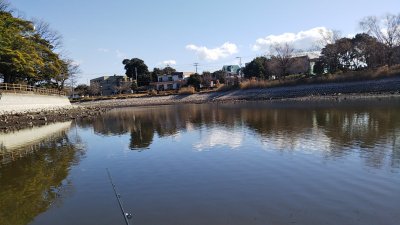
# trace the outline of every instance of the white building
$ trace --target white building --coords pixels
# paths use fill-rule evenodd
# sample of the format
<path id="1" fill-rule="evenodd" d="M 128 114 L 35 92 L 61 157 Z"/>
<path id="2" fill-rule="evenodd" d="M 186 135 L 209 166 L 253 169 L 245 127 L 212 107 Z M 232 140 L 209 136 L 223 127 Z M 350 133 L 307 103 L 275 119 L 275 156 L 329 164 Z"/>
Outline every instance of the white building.
<path id="1" fill-rule="evenodd" d="M 149 84 L 153 86 L 158 90 L 176 90 L 186 84 L 187 80 L 193 73 L 191 72 L 175 72 L 171 74 L 167 74 L 157 76 L 158 82 L 153 82 Z"/>

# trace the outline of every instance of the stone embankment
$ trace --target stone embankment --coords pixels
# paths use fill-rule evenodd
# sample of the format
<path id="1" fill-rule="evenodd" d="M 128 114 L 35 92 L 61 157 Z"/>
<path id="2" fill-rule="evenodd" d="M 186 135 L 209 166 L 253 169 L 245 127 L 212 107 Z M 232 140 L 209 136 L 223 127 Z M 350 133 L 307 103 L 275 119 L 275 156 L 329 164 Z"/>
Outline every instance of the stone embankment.
<path id="1" fill-rule="evenodd" d="M 0 92 L 0 114 L 10 114 L 26 112 L 31 111 L 31 112 L 36 111 L 44 110 L 48 109 L 67 108 L 71 107 L 71 104 L 69 100 L 66 96 L 56 95 L 48 95 L 38 94 L 31 92 L 18 93 L 8 92 Z"/>
<path id="2" fill-rule="evenodd" d="M 106 111 L 106 109 L 102 109 L 98 107 L 72 107 L 68 108 L 61 108 L 54 110 L 50 110 L 46 109 L 38 111 L 32 112 L 23 112 L 10 114 L 6 114 L 0 115 L 0 132 L 7 132 L 17 130 L 28 127 L 45 125 L 50 123 L 57 122 L 61 122 L 84 118 L 88 118 L 95 117 Z"/>

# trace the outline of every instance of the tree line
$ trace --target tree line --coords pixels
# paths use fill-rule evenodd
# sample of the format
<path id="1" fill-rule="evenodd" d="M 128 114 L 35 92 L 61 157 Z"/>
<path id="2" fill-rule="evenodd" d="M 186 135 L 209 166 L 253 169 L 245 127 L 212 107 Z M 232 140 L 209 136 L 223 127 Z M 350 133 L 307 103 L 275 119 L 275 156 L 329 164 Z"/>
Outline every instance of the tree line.
<path id="1" fill-rule="evenodd" d="M 48 23 L 40 20 L 28 20 L 15 15 L 8 2 L 4 0 L 0 0 L 0 78 L 7 83 L 21 83 L 25 84 L 63 89 L 67 80 L 73 78 L 79 71 L 79 67 L 70 59 L 62 55 L 62 36 L 57 32 L 51 29 Z"/>
<path id="2" fill-rule="evenodd" d="M 137 76 L 137 86 L 146 86 L 153 82 L 158 82 L 158 76 L 167 74 L 173 74 L 177 70 L 169 65 L 165 66 L 167 67 L 161 68 L 155 67 L 150 73 L 148 67 L 142 59 L 136 58 L 130 59 L 123 59 L 122 63 L 126 72 L 125 74 L 130 78 L 136 81 L 136 74 Z M 191 75 L 188 81 L 188 85 L 191 85 L 195 87 L 200 87 L 200 83 L 204 85 L 209 84 L 209 81 L 213 79 L 218 79 L 221 83 L 225 83 L 225 75 L 223 71 L 219 70 L 212 73 L 205 71 L 201 74 L 195 74 Z"/>
<path id="3" fill-rule="evenodd" d="M 353 38 L 341 37 L 339 31 L 334 31 L 329 34 L 321 33 L 321 38 L 316 45 L 320 51 L 320 56 L 314 60 L 314 68 L 310 68 L 310 59 L 306 57 L 296 57 L 301 50 L 296 49 L 289 43 L 271 45 L 270 56 L 256 57 L 242 69 L 246 78 L 254 77 L 263 79 L 275 76 L 280 79 L 291 75 L 300 73 L 309 75 L 312 72 L 319 75 L 327 73 L 332 73 L 373 69 L 384 66 L 390 67 L 396 64 L 400 64 L 400 14 L 396 15 L 388 14 L 383 17 L 370 16 L 365 18 L 360 21 L 359 25 L 363 32 L 355 35 Z"/>

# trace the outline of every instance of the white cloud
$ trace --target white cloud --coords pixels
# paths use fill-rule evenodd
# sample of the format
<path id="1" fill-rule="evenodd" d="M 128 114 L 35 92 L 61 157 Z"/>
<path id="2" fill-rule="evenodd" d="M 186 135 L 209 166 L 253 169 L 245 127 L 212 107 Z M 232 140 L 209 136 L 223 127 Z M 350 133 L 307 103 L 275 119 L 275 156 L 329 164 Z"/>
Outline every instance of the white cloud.
<path id="1" fill-rule="evenodd" d="M 242 143 L 244 139 L 242 131 L 235 131 L 216 128 L 210 131 L 209 134 L 202 137 L 200 141 L 194 144 L 193 146 L 196 150 L 201 151 L 212 148 L 216 146 L 224 146 L 228 147 L 232 149 L 236 149 L 242 146 Z"/>
<path id="2" fill-rule="evenodd" d="M 279 44 L 286 43 L 290 43 L 297 49 L 306 51 L 315 48 L 317 42 L 322 38 L 322 34 L 332 34 L 333 31 L 324 27 L 317 27 L 305 31 L 301 31 L 297 33 L 285 33 L 278 35 L 270 35 L 263 38 L 257 39 L 255 44 L 251 47 L 253 51 L 266 51 L 270 50 L 270 46 L 276 43 Z"/>
<path id="3" fill-rule="evenodd" d="M 71 64 L 71 65 L 78 66 L 82 65 L 83 64 L 83 60 L 73 60 Z"/>
<path id="4" fill-rule="evenodd" d="M 126 54 L 122 52 L 119 50 L 115 50 L 116 56 L 118 58 L 126 58 Z"/>
<path id="5" fill-rule="evenodd" d="M 97 51 L 106 53 L 110 51 L 109 49 L 103 48 L 98 48 Z"/>
<path id="6" fill-rule="evenodd" d="M 231 55 L 238 53 L 238 47 L 234 44 L 229 42 L 225 42 L 224 44 L 219 47 L 214 48 L 210 49 L 206 47 L 202 46 L 198 46 L 191 44 L 186 46 L 186 49 L 189 50 L 194 51 L 198 56 L 201 60 L 214 61 L 218 60 L 222 58 L 225 58 Z"/>
<path id="7" fill-rule="evenodd" d="M 177 64 L 176 60 L 166 60 L 161 63 L 160 64 L 167 66 L 167 65 L 172 66 Z"/>

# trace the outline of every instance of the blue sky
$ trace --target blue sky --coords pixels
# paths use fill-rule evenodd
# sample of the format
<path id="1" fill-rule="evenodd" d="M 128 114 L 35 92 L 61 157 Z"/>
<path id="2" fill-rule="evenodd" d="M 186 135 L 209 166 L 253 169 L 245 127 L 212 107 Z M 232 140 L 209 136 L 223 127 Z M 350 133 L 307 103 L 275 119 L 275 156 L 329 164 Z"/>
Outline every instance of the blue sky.
<path id="1" fill-rule="evenodd" d="M 358 23 L 362 17 L 372 15 L 382 15 L 386 13 L 400 14 L 400 0 L 390 0 L 369 1 L 361 0 L 339 0 L 333 1 L 311 0 L 275 0 L 271 1 L 251 0 L 244 1 L 230 0 L 206 0 L 198 1 L 178 0 L 160 1 L 148 0 L 144 1 L 130 0 L 98 0 L 94 1 L 72 0 L 10 0 L 11 5 L 21 11 L 26 18 L 38 18 L 50 23 L 52 27 L 64 36 L 64 47 L 71 58 L 80 64 L 82 71 L 79 82 L 86 83 L 91 79 L 102 75 L 125 74 L 121 61 L 125 58 L 142 58 L 151 70 L 155 67 L 163 67 L 167 62 L 180 71 L 194 71 L 193 62 L 200 63 L 199 70 L 213 71 L 221 68 L 225 64 L 238 63 L 237 57 L 243 57 L 243 63 L 267 52 L 269 43 L 279 41 L 294 41 L 297 48 L 307 50 L 318 30 L 339 29 L 344 36 L 359 32 Z"/>

